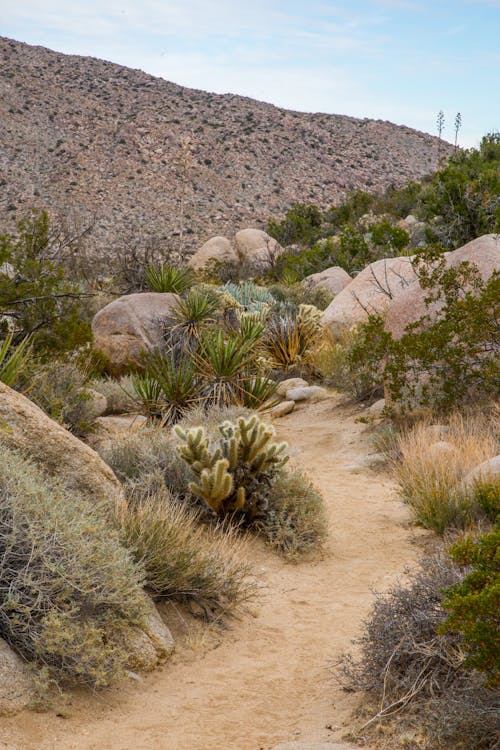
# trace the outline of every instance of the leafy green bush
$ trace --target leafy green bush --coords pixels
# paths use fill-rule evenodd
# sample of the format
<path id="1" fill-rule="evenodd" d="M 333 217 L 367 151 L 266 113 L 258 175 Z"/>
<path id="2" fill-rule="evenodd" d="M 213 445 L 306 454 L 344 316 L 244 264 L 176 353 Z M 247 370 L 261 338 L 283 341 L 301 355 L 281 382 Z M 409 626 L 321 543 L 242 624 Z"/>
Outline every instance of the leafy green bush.
<path id="1" fill-rule="evenodd" d="M 320 550 L 326 539 L 328 526 L 324 502 L 322 496 L 305 475 L 299 472 L 282 470 L 270 484 L 266 510 L 258 525 L 258 529 L 267 542 L 287 558 L 292 560 L 305 553 Z"/>
<path id="2" fill-rule="evenodd" d="M 89 341 L 91 337 L 90 322 L 84 315 L 81 301 L 84 295 L 80 286 L 68 278 L 64 268 L 63 259 L 65 245 L 51 228 L 47 212 L 34 212 L 30 218 L 19 221 L 17 235 L 6 233 L 0 235 L 0 268 L 10 266 L 13 273 L 0 272 L 0 313 L 12 321 L 17 335 L 21 338 L 33 333 L 33 347 L 38 351 L 69 351 Z"/>
<path id="3" fill-rule="evenodd" d="M 44 476 L 39 469 L 15 452 L 0 445 L 0 633 L 25 660 L 47 666 L 56 679 L 68 678 L 97 687 L 107 685 L 122 672 L 128 657 L 126 646 L 120 642 L 120 635 L 128 626 L 141 624 L 145 611 L 141 570 L 132 561 L 100 510 L 66 490 L 64 486 Z"/>
<path id="4" fill-rule="evenodd" d="M 261 517 L 267 506 L 270 485 L 273 478 L 289 458 L 284 454 L 286 445 L 272 442 L 274 431 L 273 426 L 263 424 L 256 415 L 247 419 L 240 417 L 235 424 L 228 421 L 219 425 L 219 439 L 212 442 L 203 427 L 193 428 L 186 431 L 178 426 L 175 433 L 185 442 L 179 447 L 180 456 L 187 462 L 196 479 L 188 485 L 192 493 L 203 500 L 216 516 L 223 518 L 228 517 L 250 523 Z"/>
<path id="5" fill-rule="evenodd" d="M 317 206 L 296 203 L 286 212 L 285 217 L 281 222 L 270 220 L 267 226 L 267 233 L 284 246 L 296 243 L 307 243 L 317 237 L 319 227 L 321 227 L 322 215 Z"/>
<path id="6" fill-rule="evenodd" d="M 249 577 L 249 567 L 244 561 L 242 542 L 229 530 L 215 529 L 201 524 L 199 513 L 175 501 L 167 492 L 156 489 L 154 493 L 144 496 L 140 501 L 124 502 L 116 509 L 116 517 L 122 541 L 144 569 L 146 586 L 155 598 L 168 598 L 196 604 L 202 607 L 209 618 L 218 617 L 231 613 L 254 595 L 255 587 Z"/>
<path id="7" fill-rule="evenodd" d="M 500 651 L 498 637 L 500 625 L 500 526 L 498 522 L 494 530 L 475 539 L 471 537 L 455 544 L 448 550 L 454 561 L 463 567 L 473 568 L 462 581 L 447 589 L 443 603 L 444 609 L 450 612 L 440 632 L 449 633 L 456 631 L 462 633 L 467 655 L 465 665 L 485 673 L 487 677 L 489 686 L 494 687 L 500 683 Z M 497 504 L 500 495 L 497 488 Z"/>

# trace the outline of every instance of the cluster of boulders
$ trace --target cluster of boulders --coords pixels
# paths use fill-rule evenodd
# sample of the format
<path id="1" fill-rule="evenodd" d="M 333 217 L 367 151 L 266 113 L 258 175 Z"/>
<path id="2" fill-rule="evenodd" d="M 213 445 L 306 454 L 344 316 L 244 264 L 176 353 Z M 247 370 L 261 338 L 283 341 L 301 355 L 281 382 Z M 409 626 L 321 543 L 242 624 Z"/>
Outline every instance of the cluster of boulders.
<path id="1" fill-rule="evenodd" d="M 203 244 L 201 248 L 195 252 L 189 261 L 189 266 L 197 271 L 209 269 L 211 265 L 231 265 L 237 270 L 243 269 L 249 273 L 257 273 L 268 268 L 283 251 L 279 243 L 263 230 L 252 228 L 247 228 L 236 232 L 233 242 L 222 236 L 213 237 Z"/>
<path id="2" fill-rule="evenodd" d="M 432 322 L 444 303 L 438 299 L 429 306 L 425 304 L 426 291 L 422 288 L 412 264 L 412 257 L 405 256 L 379 260 L 369 265 L 347 284 L 334 298 L 323 314 L 322 321 L 324 326 L 335 335 L 367 319 L 369 314 L 385 314 L 385 329 L 397 338 L 401 337 L 407 325 L 418 320 L 425 314 Z M 455 268 L 464 261 L 474 264 L 478 269 L 483 280 L 487 280 L 500 265 L 500 234 L 488 234 L 473 240 L 457 250 L 445 254 L 447 268 Z"/>

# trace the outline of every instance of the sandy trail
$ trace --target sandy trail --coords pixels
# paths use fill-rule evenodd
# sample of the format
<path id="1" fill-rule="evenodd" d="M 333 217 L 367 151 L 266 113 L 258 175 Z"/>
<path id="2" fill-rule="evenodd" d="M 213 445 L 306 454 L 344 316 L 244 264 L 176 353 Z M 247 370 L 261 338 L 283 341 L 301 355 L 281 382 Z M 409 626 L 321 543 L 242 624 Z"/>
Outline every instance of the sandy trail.
<path id="1" fill-rule="evenodd" d="M 395 500 L 390 479 L 362 464 L 372 449 L 364 425 L 355 421 L 361 410 L 341 406 L 336 396 L 300 410 L 279 421 L 279 434 L 296 452 L 293 461 L 306 470 L 327 499 L 331 535 L 324 554 L 319 559 L 294 565 L 285 563 L 257 541 L 249 541 L 249 554 L 254 560 L 256 574 L 262 585 L 263 597 L 252 614 L 231 624 L 231 629 L 219 637 L 211 636 L 204 648 L 189 652 L 185 647 L 158 672 L 99 696 L 73 695 L 66 717 L 28 712 L 11 719 L 0 720 L 0 750 L 20 750 L 260 750 L 268 750 L 278 743 L 291 740 L 340 741 L 358 697 L 344 693 L 332 684 L 327 670 L 328 661 L 348 648 L 371 604 L 373 589 L 386 589 L 417 556 L 405 507 Z"/>

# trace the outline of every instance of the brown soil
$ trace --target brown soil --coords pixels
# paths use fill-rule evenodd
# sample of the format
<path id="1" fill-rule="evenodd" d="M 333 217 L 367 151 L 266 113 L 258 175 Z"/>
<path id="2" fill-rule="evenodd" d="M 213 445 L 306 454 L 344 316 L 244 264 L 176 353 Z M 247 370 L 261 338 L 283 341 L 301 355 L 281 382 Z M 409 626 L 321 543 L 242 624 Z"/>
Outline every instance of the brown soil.
<path id="1" fill-rule="evenodd" d="M 296 464 L 306 469 L 326 499 L 330 520 L 330 538 L 323 556 L 296 564 L 286 563 L 256 540 L 248 540 L 248 555 L 252 556 L 263 596 L 253 609 L 223 633 L 194 626 L 176 608 L 167 608 L 165 613 L 181 641 L 175 657 L 157 672 L 100 695 L 73 694 L 61 715 L 28 713 L 1 722 L 0 750 L 245 750 L 268 750 L 278 743 L 291 740 L 338 741 L 346 734 L 353 709 L 358 705 L 360 697 L 342 692 L 332 681 L 328 663 L 348 647 L 356 635 L 373 599 L 373 589 L 385 590 L 418 555 L 406 508 L 395 499 L 391 480 L 381 471 L 370 468 L 369 454 L 374 452 L 366 425 L 356 421 L 361 409 L 342 406 L 336 396 L 315 405 L 301 408 L 279 422 L 279 436 L 289 441 Z"/>

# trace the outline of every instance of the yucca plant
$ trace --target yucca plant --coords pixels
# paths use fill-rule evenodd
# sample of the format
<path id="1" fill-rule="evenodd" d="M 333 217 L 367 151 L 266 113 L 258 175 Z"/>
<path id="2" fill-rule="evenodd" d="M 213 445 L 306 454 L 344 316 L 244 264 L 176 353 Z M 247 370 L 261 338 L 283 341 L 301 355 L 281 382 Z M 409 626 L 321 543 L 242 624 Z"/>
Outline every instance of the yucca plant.
<path id="1" fill-rule="evenodd" d="M 194 282 L 194 278 L 191 269 L 187 268 L 181 268 L 166 264 L 158 266 L 147 266 L 144 276 L 146 285 L 151 291 L 163 293 L 171 292 L 181 294 L 191 288 Z"/>
<path id="2" fill-rule="evenodd" d="M 138 374 L 132 375 L 130 383 L 132 391 L 129 395 L 135 400 L 139 402 L 144 412 L 150 417 L 161 417 L 163 405 L 163 398 L 162 389 L 158 381 L 155 377 L 148 373 Z"/>
<path id="3" fill-rule="evenodd" d="M 26 337 L 12 349 L 12 343 L 14 335 L 10 332 L 0 345 L 0 381 L 9 386 L 12 386 L 27 363 L 31 355 L 31 337 Z"/>
<path id="4" fill-rule="evenodd" d="M 309 363 L 321 335 L 320 312 L 308 305 L 300 305 L 297 314 L 290 313 L 273 317 L 268 323 L 261 347 L 272 368 L 287 370 L 293 367 Z"/>
<path id="5" fill-rule="evenodd" d="M 154 352 L 149 359 L 149 374 L 158 384 L 161 394 L 161 416 L 163 425 L 173 425 L 185 416 L 188 411 L 196 406 L 200 397 L 200 379 L 191 361 L 185 357 L 179 360 L 170 355 L 163 355 L 158 352 Z"/>
<path id="6" fill-rule="evenodd" d="M 182 355 L 185 351 L 195 348 L 201 332 L 215 323 L 219 304 L 217 297 L 204 290 L 193 288 L 185 296 L 180 298 L 172 309 L 170 316 L 165 320 L 164 336 L 167 348 Z"/>
<path id="7" fill-rule="evenodd" d="M 279 399 L 275 398 L 278 384 L 268 376 L 259 374 L 248 378 L 242 385 L 242 397 L 243 405 L 250 409 L 260 410 L 264 407 L 270 407 L 277 403 Z"/>
<path id="8" fill-rule="evenodd" d="M 202 394 L 206 401 L 207 405 L 225 406 L 243 403 L 245 384 L 252 370 L 258 354 L 253 340 L 245 340 L 237 335 L 225 335 L 222 330 L 206 332 L 200 339 L 198 351 L 193 354 L 193 361 L 195 366 L 204 382 Z"/>

